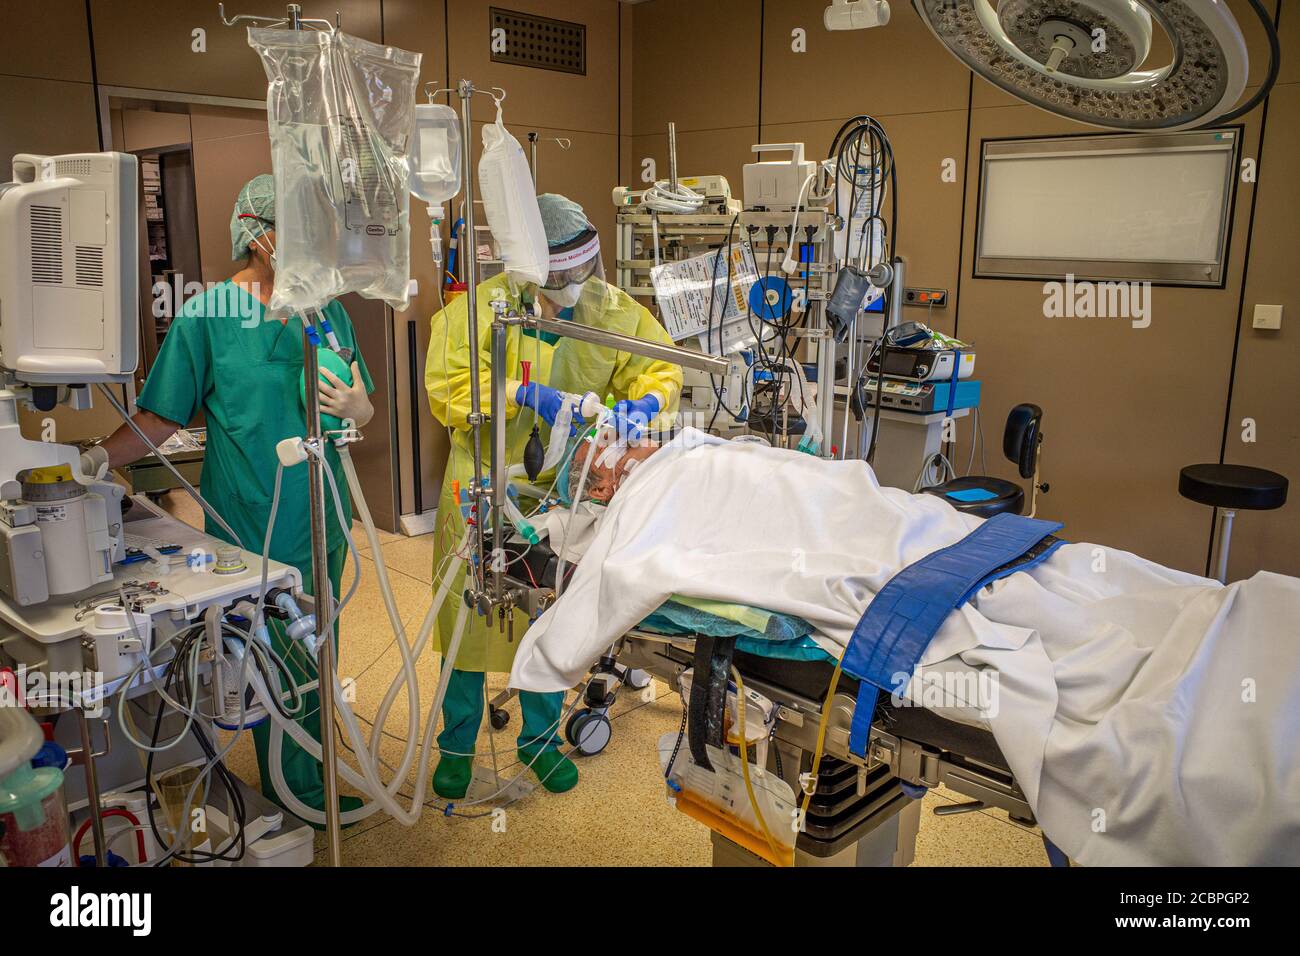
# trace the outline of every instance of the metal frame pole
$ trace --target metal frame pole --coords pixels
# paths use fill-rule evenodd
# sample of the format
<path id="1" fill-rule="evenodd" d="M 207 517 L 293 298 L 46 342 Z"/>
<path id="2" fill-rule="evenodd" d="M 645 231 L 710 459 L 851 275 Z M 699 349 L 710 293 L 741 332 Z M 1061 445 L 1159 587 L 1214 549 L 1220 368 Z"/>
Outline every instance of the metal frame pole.
<path id="1" fill-rule="evenodd" d="M 76 715 L 81 746 L 80 758 L 82 762 L 97 864 L 101 867 L 107 867 L 107 845 L 103 821 L 103 813 L 99 790 L 97 770 L 89 725 L 86 713 L 84 700 L 76 700 L 73 705 Z M 126 608 L 127 615 L 133 613 L 130 608 Z M 124 701 L 122 706 L 128 705 Z"/>
<path id="2" fill-rule="evenodd" d="M 1233 523 L 1235 516 L 1235 510 L 1223 509 L 1219 515 L 1219 532 L 1218 537 L 1216 578 L 1223 584 L 1227 584 L 1229 554 Z"/>
<path id="3" fill-rule="evenodd" d="M 669 177 L 671 190 L 675 195 L 678 189 L 678 176 L 677 153 L 676 131 L 674 122 L 668 122 L 668 143 Z"/>
<path id="4" fill-rule="evenodd" d="M 335 746 L 335 715 L 333 693 L 335 671 L 333 617 L 333 596 L 329 575 L 324 478 L 325 441 L 320 420 L 318 381 L 319 370 L 316 349 L 307 334 L 309 318 L 300 314 L 302 322 L 303 364 L 304 381 L 311 384 L 305 390 L 306 442 L 318 452 L 307 457 L 312 577 L 312 593 L 319 640 L 316 652 L 317 676 L 317 692 L 320 714 L 324 808 L 328 864 L 333 867 L 341 867 L 341 824 L 337 790 L 337 754 Z M 302 30 L 299 5 L 292 4 L 288 6 L 289 29 Z"/>
<path id="5" fill-rule="evenodd" d="M 503 510 L 506 502 L 507 486 L 506 432 L 505 423 L 507 368 L 507 327 L 501 318 L 505 310 L 494 303 L 495 316 L 491 332 L 491 378 L 490 417 L 492 429 L 491 468 L 491 505 L 490 509 L 495 546 L 492 557 L 492 597 L 495 603 L 504 598 L 502 563 L 498 560 L 498 552 L 503 546 Z"/>
<path id="6" fill-rule="evenodd" d="M 461 239 L 461 259 L 464 270 L 466 292 L 470 379 L 470 411 L 468 419 L 472 434 L 474 485 L 470 492 L 470 501 L 476 503 L 481 501 L 483 482 L 481 388 L 479 372 L 478 316 L 477 307 L 477 256 L 474 211 L 475 183 L 472 149 L 471 97 L 475 91 L 472 81 L 461 79 L 457 89 L 461 101 L 462 125 L 462 163 L 464 175 L 464 192 L 463 207 L 464 229 Z M 484 589 L 484 510 L 479 508 L 475 525 L 474 543 L 479 562 L 471 564 L 470 570 L 475 584 L 474 591 L 480 595 Z"/>

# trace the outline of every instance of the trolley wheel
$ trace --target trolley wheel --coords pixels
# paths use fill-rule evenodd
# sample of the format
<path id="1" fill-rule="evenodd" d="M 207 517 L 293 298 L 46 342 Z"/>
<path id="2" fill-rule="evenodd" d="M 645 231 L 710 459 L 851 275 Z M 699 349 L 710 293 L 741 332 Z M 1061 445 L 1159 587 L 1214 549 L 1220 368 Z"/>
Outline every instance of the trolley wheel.
<path id="1" fill-rule="evenodd" d="M 508 723 L 510 718 L 509 711 L 491 706 L 489 714 L 489 718 L 492 728 L 498 731 L 504 729 Z"/>
<path id="2" fill-rule="evenodd" d="M 566 727 L 566 738 L 575 748 L 577 753 L 582 756 L 592 756 L 603 751 L 612 738 L 612 724 L 605 714 L 584 709 L 576 712 L 570 719 Z"/>
<path id="3" fill-rule="evenodd" d="M 642 690 L 649 686 L 653 682 L 653 678 L 647 671 L 640 669 L 628 669 L 624 681 L 626 685 L 634 690 Z"/>

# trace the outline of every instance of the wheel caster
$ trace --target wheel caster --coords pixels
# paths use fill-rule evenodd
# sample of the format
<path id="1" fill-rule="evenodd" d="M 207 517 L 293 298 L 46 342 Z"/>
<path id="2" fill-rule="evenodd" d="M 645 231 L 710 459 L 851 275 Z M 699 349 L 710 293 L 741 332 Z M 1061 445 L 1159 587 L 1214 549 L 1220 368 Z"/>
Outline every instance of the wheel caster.
<path id="1" fill-rule="evenodd" d="M 498 731 L 504 729 L 508 723 L 510 718 L 509 712 L 503 709 L 492 707 L 490 709 L 489 718 L 492 728 Z"/>
<path id="2" fill-rule="evenodd" d="M 612 724 L 605 714 L 583 709 L 574 713 L 567 723 L 565 734 L 569 743 L 575 747 L 575 752 L 582 756 L 592 756 L 603 751 L 612 738 Z"/>
<path id="3" fill-rule="evenodd" d="M 653 678 L 647 671 L 640 669 L 629 669 L 626 674 L 624 681 L 626 685 L 634 690 L 642 690 L 649 686 L 653 682 Z"/>

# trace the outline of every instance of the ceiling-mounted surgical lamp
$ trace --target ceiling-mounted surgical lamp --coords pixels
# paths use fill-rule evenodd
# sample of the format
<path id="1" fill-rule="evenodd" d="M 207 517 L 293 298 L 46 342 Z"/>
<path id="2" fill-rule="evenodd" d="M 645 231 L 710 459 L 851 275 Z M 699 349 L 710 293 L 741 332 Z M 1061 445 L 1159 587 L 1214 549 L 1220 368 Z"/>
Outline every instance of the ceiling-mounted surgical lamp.
<path id="1" fill-rule="evenodd" d="M 1239 108 L 1236 104 L 1246 86 L 1249 60 L 1243 35 L 1225 0 L 913 0 L 914 8 L 937 38 L 975 73 L 1017 98 L 1050 112 L 1092 125 L 1121 130 L 1174 130 L 1233 120 L 1261 102 L 1277 77 L 1280 55 L 1276 29 L 1260 0 L 1248 0 L 1270 38 L 1270 68 L 1262 88 Z M 1168 37 L 1172 59 L 1154 68 L 1144 68 L 1157 27 Z"/>

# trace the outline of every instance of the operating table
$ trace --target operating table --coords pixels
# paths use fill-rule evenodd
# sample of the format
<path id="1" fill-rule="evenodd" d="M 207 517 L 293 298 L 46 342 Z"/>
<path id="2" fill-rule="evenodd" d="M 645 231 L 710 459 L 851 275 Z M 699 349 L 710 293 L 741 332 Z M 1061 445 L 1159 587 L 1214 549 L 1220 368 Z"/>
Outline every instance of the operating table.
<path id="1" fill-rule="evenodd" d="M 946 718 L 916 705 L 897 706 L 889 695 L 881 695 L 875 707 L 865 756 L 854 755 L 849 746 L 850 728 L 859 692 L 858 680 L 843 672 L 836 686 L 821 765 L 796 848 L 796 865 L 891 865 L 911 862 L 924 791 L 940 786 L 970 798 L 969 802 L 938 807 L 939 814 L 1001 808 L 1015 821 L 1032 826 L 1034 815 L 990 730 Z M 811 770 L 818 732 L 834 667 L 830 661 L 789 660 L 736 650 L 732 659 L 747 688 L 758 691 L 777 706 L 767 769 L 780 775 L 799 796 Z M 639 628 L 626 633 L 596 667 L 586 703 L 607 709 L 625 674 L 643 670 L 677 689 L 681 675 L 696 664 L 697 644 L 713 639 L 703 635 L 666 635 Z M 520 573 L 524 587 L 553 588 L 558 561 L 544 542 L 530 548 L 506 544 L 510 579 Z M 762 861 L 714 831 L 714 863 L 730 865 Z M 1053 846 L 1045 842 L 1051 861 L 1063 862 Z M 688 721 L 701 721 L 702 714 L 688 711 Z"/>

